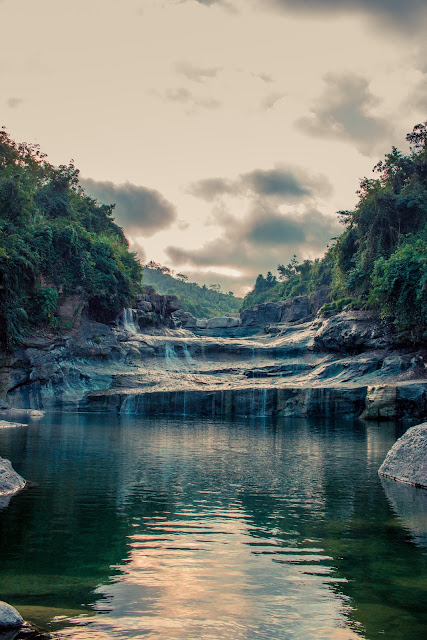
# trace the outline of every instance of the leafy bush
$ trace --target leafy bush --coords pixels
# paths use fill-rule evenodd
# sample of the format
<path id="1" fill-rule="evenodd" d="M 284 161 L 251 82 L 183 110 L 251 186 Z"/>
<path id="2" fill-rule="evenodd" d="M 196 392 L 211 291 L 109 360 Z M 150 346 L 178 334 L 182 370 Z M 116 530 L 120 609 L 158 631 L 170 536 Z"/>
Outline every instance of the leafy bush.
<path id="1" fill-rule="evenodd" d="M 114 205 L 103 205 L 86 195 L 79 184 L 79 173 L 72 162 L 55 168 L 49 164 L 37 145 L 16 144 L 3 128 L 0 132 L 0 345 L 9 349 L 19 343 L 30 324 L 47 323 L 52 329 L 58 325 L 56 314 L 59 291 L 65 294 L 78 292 L 86 302 L 89 312 L 95 320 L 112 320 L 122 307 L 130 306 L 140 287 L 142 268 L 135 254 L 130 252 L 122 230 L 114 223 L 112 216 Z"/>

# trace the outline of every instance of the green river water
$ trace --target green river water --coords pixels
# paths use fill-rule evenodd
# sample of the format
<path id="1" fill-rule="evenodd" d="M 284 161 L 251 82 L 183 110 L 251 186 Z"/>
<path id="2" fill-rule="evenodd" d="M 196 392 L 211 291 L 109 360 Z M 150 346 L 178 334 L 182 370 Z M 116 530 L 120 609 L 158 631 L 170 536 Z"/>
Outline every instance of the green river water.
<path id="1" fill-rule="evenodd" d="M 222 421 L 213 420 L 153 419 L 131 416 L 53 414 L 26 427 L 0 429 L 0 455 L 11 460 L 16 470 L 35 485 L 15 497 L 0 513 L 0 598 L 17 607 L 25 618 L 54 632 L 55 636 L 80 640 L 109 640 L 113 638 L 227 640 L 351 640 L 355 639 L 420 640 L 427 637 L 427 558 L 426 491 L 378 478 L 377 469 L 402 429 L 393 424 L 366 424 L 362 422 L 273 419 Z"/>

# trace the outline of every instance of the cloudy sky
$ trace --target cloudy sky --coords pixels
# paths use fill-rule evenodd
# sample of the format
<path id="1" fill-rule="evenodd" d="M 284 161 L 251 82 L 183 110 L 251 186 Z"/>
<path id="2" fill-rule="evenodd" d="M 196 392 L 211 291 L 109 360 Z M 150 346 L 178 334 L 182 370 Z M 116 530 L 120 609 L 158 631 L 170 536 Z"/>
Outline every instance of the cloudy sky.
<path id="1" fill-rule="evenodd" d="M 54 165 L 75 159 L 87 191 L 102 202 L 117 204 L 115 216 L 143 261 L 156 260 L 205 283 L 220 282 L 226 290 L 244 291 L 261 271 L 273 270 L 296 254 L 299 259 L 321 257 L 330 238 L 340 232 L 335 211 L 354 207 L 359 181 L 393 145 L 405 150 L 405 135 L 416 123 L 427 120 L 427 0 L 121 0 L 75 0 L 71 3 L 54 0 L 0 0 L 2 36 L 0 40 L 1 122 L 17 141 L 38 142 Z"/>

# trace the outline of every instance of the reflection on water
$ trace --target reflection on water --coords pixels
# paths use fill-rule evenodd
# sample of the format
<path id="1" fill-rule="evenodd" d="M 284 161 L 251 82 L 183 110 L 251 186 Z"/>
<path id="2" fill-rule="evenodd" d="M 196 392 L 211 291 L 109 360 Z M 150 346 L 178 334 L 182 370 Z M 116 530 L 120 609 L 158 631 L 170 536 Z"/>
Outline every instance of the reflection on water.
<path id="1" fill-rule="evenodd" d="M 7 509 L 0 512 L 0 597 L 19 608 L 25 617 L 57 631 L 60 637 L 99 640 L 114 638 L 199 639 L 340 640 L 386 638 L 396 640 L 424 638 L 427 628 L 423 604 L 426 555 L 422 545 L 421 519 L 402 512 L 395 494 L 385 493 L 376 471 L 398 434 L 393 425 L 372 426 L 299 420 L 187 421 L 89 415 L 51 417 L 46 423 L 0 432 L 0 454 L 11 459 L 18 472 L 38 486 L 14 498 Z M 411 532 L 415 517 L 418 529 Z"/>

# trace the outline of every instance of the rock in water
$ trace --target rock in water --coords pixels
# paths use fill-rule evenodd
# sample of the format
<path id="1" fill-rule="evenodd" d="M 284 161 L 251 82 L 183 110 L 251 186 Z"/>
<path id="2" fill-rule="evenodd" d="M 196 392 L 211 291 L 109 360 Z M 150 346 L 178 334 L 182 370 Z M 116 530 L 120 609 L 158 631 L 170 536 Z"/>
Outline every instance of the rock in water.
<path id="1" fill-rule="evenodd" d="M 19 628 L 24 624 L 24 620 L 16 609 L 10 605 L 0 600 L 0 630 L 6 629 Z"/>
<path id="2" fill-rule="evenodd" d="M 11 495 L 24 488 L 26 482 L 12 467 L 10 461 L 0 457 L 0 497 Z"/>
<path id="3" fill-rule="evenodd" d="M 399 438 L 390 450 L 379 470 L 379 474 L 393 479 L 402 482 L 427 489 L 427 422 L 410 428 L 401 438 Z"/>

